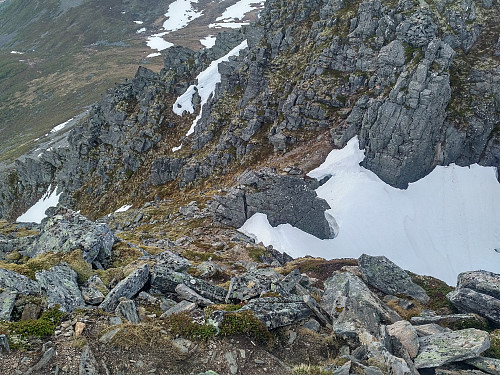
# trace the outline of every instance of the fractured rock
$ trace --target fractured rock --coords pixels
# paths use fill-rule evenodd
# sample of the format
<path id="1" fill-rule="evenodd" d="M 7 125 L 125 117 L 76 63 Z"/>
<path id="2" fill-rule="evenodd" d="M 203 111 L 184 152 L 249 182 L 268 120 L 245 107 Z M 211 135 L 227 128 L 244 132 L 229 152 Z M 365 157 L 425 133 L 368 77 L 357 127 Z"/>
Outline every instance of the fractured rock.
<path id="1" fill-rule="evenodd" d="M 155 264 L 165 266 L 170 269 L 174 271 L 181 272 L 185 271 L 191 266 L 191 262 L 185 258 L 168 250 L 166 250 L 154 256 Z"/>
<path id="2" fill-rule="evenodd" d="M 402 347 L 407 351 L 411 359 L 415 358 L 417 356 L 419 348 L 419 342 L 417 333 L 414 327 L 407 321 L 401 320 L 391 325 L 387 326 L 387 331 L 390 336 L 397 340 Z"/>
<path id="3" fill-rule="evenodd" d="M 489 334 L 486 332 L 471 328 L 458 331 L 447 332 L 423 337 L 419 338 L 420 347 L 418 356 L 414 359 L 416 368 L 422 368 L 437 367 L 449 363 L 462 361 L 473 358 L 479 357 L 481 353 L 488 349 L 490 345 Z"/>
<path id="4" fill-rule="evenodd" d="M 17 291 L 7 291 L 0 293 L 0 321 L 5 320 L 9 321 L 10 320 L 12 311 L 14 307 L 17 295 Z"/>
<path id="5" fill-rule="evenodd" d="M 182 300 L 185 300 L 196 303 L 197 305 L 204 306 L 208 306 L 213 304 L 213 302 L 201 296 L 193 290 L 184 284 L 179 284 L 175 289 L 175 291 Z"/>
<path id="6" fill-rule="evenodd" d="M 111 312 L 116 308 L 119 302 L 119 298 L 124 297 L 129 299 L 136 295 L 142 289 L 149 279 L 149 264 L 144 264 L 138 268 L 123 280 L 118 283 L 106 296 L 103 302 L 98 307 L 104 310 Z"/>
<path id="7" fill-rule="evenodd" d="M 277 297 L 267 297 L 263 298 L 258 298 L 250 300 L 250 302 L 238 311 L 245 311 L 249 310 L 253 312 L 257 318 L 263 322 L 268 329 L 272 329 L 289 325 L 305 319 L 309 318 L 311 311 L 309 307 L 302 301 L 292 301 Z"/>
<path id="8" fill-rule="evenodd" d="M 88 345 L 86 345 L 83 350 L 81 355 L 79 367 L 79 375 L 99 375 L 98 364 L 93 354 Z"/>
<path id="9" fill-rule="evenodd" d="M 489 374 L 496 375 L 500 375 L 500 359 L 497 359 L 485 357 L 479 357 L 471 359 L 470 359 L 466 361 L 466 363 L 478 369 L 486 372 Z"/>
<path id="10" fill-rule="evenodd" d="M 115 310 L 115 313 L 120 315 L 130 322 L 135 324 L 139 323 L 139 319 L 136 305 L 134 301 L 125 299 L 121 299 L 121 300 Z"/>
<path id="11" fill-rule="evenodd" d="M 185 313 L 193 311 L 197 307 L 196 303 L 195 303 L 185 300 L 180 302 L 171 308 L 164 312 L 161 316 L 161 318 L 166 318 L 172 315 L 176 314 Z"/>
<path id="12" fill-rule="evenodd" d="M 370 285 L 380 290 L 385 293 L 394 295 L 403 294 L 425 303 L 430 300 L 423 288 L 413 283 L 410 276 L 402 269 L 384 256 L 372 256 L 364 254 L 358 258 L 359 265 L 361 269 L 363 280 Z"/>
<path id="13" fill-rule="evenodd" d="M 271 283 L 279 281 L 280 277 L 273 269 L 264 269 L 260 269 L 249 272 L 241 276 L 232 277 L 227 295 L 226 301 L 230 301 L 237 300 L 242 301 L 251 299 L 271 290 Z"/>
<path id="14" fill-rule="evenodd" d="M 25 276 L 10 270 L 0 268 L 0 288 L 6 290 L 11 290 L 16 291 L 20 294 L 25 295 L 33 295 L 40 294 L 40 289 L 39 284 Z"/>
<path id="15" fill-rule="evenodd" d="M 50 308 L 58 304 L 63 312 L 72 312 L 75 308 L 86 305 L 85 303 L 77 282 L 77 273 L 65 263 L 62 263 L 53 267 L 47 271 L 43 270 L 35 273 L 35 276 L 40 286 L 42 292 L 47 298 L 48 306 Z"/>

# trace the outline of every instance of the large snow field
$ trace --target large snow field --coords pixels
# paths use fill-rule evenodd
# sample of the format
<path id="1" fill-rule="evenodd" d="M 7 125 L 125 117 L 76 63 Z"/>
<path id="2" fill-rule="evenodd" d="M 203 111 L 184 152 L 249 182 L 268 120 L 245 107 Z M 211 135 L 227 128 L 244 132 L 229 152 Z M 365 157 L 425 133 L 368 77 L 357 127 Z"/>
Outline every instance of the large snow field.
<path id="1" fill-rule="evenodd" d="M 218 65 L 224 61 L 228 61 L 231 56 L 238 56 L 241 50 L 247 48 L 247 41 L 245 40 L 222 57 L 211 62 L 209 66 L 196 77 L 197 84 L 189 87 L 184 94 L 178 97 L 172 108 L 174 113 L 181 116 L 185 111 L 193 114 L 194 110 L 192 103 L 193 96 L 197 90 L 201 98 L 200 108 L 202 108 L 214 92 L 217 84 L 221 81 L 221 76 L 218 70 Z M 196 125 L 202 115 L 202 109 L 199 114 L 193 122 L 186 135 L 187 136 L 193 133 Z"/>
<path id="2" fill-rule="evenodd" d="M 175 31 L 181 29 L 185 27 L 192 21 L 197 18 L 201 16 L 203 12 L 198 12 L 193 8 L 192 4 L 198 2 L 198 0 L 176 0 L 170 4 L 167 13 L 164 15 L 168 18 L 163 24 L 163 28 L 168 32 Z"/>
<path id="3" fill-rule="evenodd" d="M 42 219 L 46 217 L 45 212 L 49 207 L 54 207 L 58 204 L 61 193 L 57 194 L 57 186 L 51 193 L 51 187 L 50 185 L 44 196 L 36 203 L 23 214 L 16 219 L 17 222 L 31 222 L 40 223 Z"/>
<path id="4" fill-rule="evenodd" d="M 372 172 L 358 165 L 364 159 L 364 151 L 360 150 L 357 138 L 352 138 L 343 149 L 332 151 L 322 165 L 307 175 L 318 180 L 330 175 L 330 179 L 317 189 L 318 196 L 325 199 L 332 208 L 326 212 L 333 217 L 338 225 L 338 236 L 329 240 L 321 240 L 287 224 L 271 227 L 264 214 L 255 214 L 240 228 L 242 232 L 295 257 L 309 255 L 326 258 L 357 257 L 364 253 L 372 255 L 384 255 L 403 268 L 420 274 L 434 276 L 454 286 L 456 279 L 459 272 L 481 269 L 500 272 L 500 238 L 500 184 L 496 180 L 496 168 L 473 165 L 469 167 L 449 166 L 438 166 L 426 177 L 409 185 L 406 190 L 396 189 L 385 183 Z"/>

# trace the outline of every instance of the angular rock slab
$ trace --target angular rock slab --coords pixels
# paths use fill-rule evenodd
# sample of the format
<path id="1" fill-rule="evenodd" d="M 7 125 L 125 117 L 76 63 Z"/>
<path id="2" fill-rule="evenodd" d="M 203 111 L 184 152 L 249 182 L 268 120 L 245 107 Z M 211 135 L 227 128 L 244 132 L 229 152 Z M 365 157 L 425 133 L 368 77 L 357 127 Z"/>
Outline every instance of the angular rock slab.
<path id="1" fill-rule="evenodd" d="M 307 319 L 312 314 L 310 309 L 303 301 L 289 301 L 285 299 L 277 297 L 267 297 L 250 300 L 248 304 L 238 311 L 245 311 L 249 310 L 253 312 L 257 318 L 263 322 L 268 329 L 272 329 L 293 324 L 299 321 Z"/>
<path id="2" fill-rule="evenodd" d="M 413 298 L 424 303 L 428 302 L 429 298 L 424 289 L 414 283 L 409 275 L 402 269 L 384 256 L 373 256 L 363 254 L 358 259 L 364 281 L 385 293 L 394 295 L 403 294 Z"/>
<path id="3" fill-rule="evenodd" d="M 40 286 L 42 292 L 47 298 L 49 308 L 60 304 L 60 310 L 68 313 L 74 311 L 75 308 L 86 305 L 85 303 L 77 282 L 77 275 L 75 271 L 70 268 L 68 264 L 62 263 L 45 272 L 45 270 L 37 272 L 35 276 Z"/>
<path id="4" fill-rule="evenodd" d="M 477 292 L 489 295 L 497 299 L 500 299 L 500 275 L 492 272 L 486 271 L 473 271 L 460 273 L 457 278 L 457 288 L 466 288 L 474 290 Z"/>
<path id="5" fill-rule="evenodd" d="M 0 321 L 5 320 L 9 321 L 11 316 L 12 311 L 14 307 L 17 295 L 17 291 L 7 291 L 0 293 Z"/>
<path id="6" fill-rule="evenodd" d="M 33 257 L 48 252 L 60 252 L 64 253 L 79 249 L 83 250 L 83 257 L 86 262 L 91 263 L 96 260 L 104 264 L 111 254 L 112 247 L 116 239 L 107 224 L 93 222 L 82 215 L 67 208 L 60 207 L 54 216 L 48 218 L 41 230 L 41 233 L 31 246 L 26 250 L 26 255 Z"/>
<path id="7" fill-rule="evenodd" d="M 395 323 L 391 325 L 387 326 L 387 331 L 390 336 L 395 338 L 408 353 L 411 359 L 416 357 L 419 351 L 419 341 L 417 333 L 415 329 L 408 321 L 403 320 Z"/>
<path id="8" fill-rule="evenodd" d="M 462 361 L 473 358 L 479 357 L 481 353 L 488 349 L 490 346 L 489 334 L 487 332 L 471 328 L 458 331 L 449 332 L 433 335 L 423 337 L 419 339 L 420 347 L 418 356 L 414 359 L 416 368 L 428 368 L 437 367 L 449 363 Z"/>
<path id="9" fill-rule="evenodd" d="M 115 310 L 115 313 L 120 315 L 130 322 L 135 324 L 139 323 L 139 319 L 136 305 L 134 301 L 130 300 L 122 299 Z"/>
<path id="10" fill-rule="evenodd" d="M 279 281 L 280 277 L 273 269 L 260 269 L 253 271 L 251 271 L 241 276 L 233 277 L 231 280 L 226 300 L 227 302 L 235 300 L 244 301 L 259 296 L 261 293 L 271 291 L 271 283 Z"/>
<path id="11" fill-rule="evenodd" d="M 348 272 L 335 272 L 330 278 L 325 281 L 325 290 L 320 305 L 332 318 L 334 331 L 342 336 L 351 337 L 357 337 L 361 331 L 367 331 L 375 337 L 380 338 L 379 327 L 381 322 L 391 324 L 402 319 L 399 315 L 384 304 L 365 284 L 360 278 Z"/>
<path id="12" fill-rule="evenodd" d="M 166 266 L 174 271 L 181 272 L 185 271 L 192 266 L 191 262 L 185 258 L 168 250 L 165 250 L 154 257 L 156 264 Z"/>
<path id="13" fill-rule="evenodd" d="M 469 288 L 457 288 L 457 289 L 447 294 L 447 299 L 461 311 L 473 312 L 488 319 L 496 326 L 500 327 L 500 300 L 487 294 L 481 293 Z"/>
<path id="14" fill-rule="evenodd" d="M 485 357 L 477 357 L 479 358 L 470 359 L 466 361 L 466 363 L 479 369 L 493 375 L 500 375 L 500 359 L 497 359 Z"/>
<path id="15" fill-rule="evenodd" d="M 119 302 L 119 298 L 124 297 L 128 299 L 132 298 L 135 295 L 142 289 L 149 279 L 149 264 L 144 264 L 138 268 L 123 280 L 118 283 L 107 295 L 104 300 L 99 306 L 102 310 L 110 312 L 114 311 Z"/>
<path id="16" fill-rule="evenodd" d="M 39 284 L 25 276 L 10 270 L 0 268 L 0 288 L 5 290 L 9 290 L 16 291 L 20 294 L 25 295 L 33 295 L 40 294 L 40 289 Z"/>

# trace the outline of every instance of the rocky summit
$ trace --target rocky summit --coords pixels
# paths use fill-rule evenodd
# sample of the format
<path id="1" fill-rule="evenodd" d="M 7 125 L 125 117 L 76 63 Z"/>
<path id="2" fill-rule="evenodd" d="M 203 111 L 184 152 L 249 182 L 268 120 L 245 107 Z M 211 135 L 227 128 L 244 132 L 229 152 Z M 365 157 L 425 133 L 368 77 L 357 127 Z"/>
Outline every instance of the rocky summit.
<path id="1" fill-rule="evenodd" d="M 371 255 L 371 249 L 338 259 L 323 259 L 282 250 L 295 240 L 290 231 L 300 229 L 304 248 L 342 236 L 343 217 L 330 214 L 344 201 L 347 184 L 327 201 L 320 192 L 330 189 L 329 181 L 344 181 L 342 169 L 313 179 L 309 173 L 331 157 L 330 150 L 346 146 L 355 136 L 365 156 L 359 166 L 388 190 L 401 191 L 443 165 L 500 167 L 500 5 L 498 0 L 267 0 L 255 23 L 219 33 L 212 47 L 194 51 L 179 44 L 162 50 L 163 66 L 158 72 L 140 65 L 134 76 L 108 89 L 101 99 L 69 122 L 66 131 L 0 169 L 0 374 L 32 374 L 311 375 L 500 374 L 500 273 L 460 268 L 455 287 L 433 277 L 411 272 L 389 256 Z M 188 23 L 201 33 L 201 18 L 219 21 L 212 9 L 207 2 L 188 1 Z M 25 213 L 49 201 L 55 206 L 41 212 L 38 222 L 22 222 Z M 261 238 L 243 230 L 249 220 L 266 217 Z M 245 2 L 230 1 L 225 20 L 237 19 L 236 9 Z M 441 236 L 446 239 L 467 230 L 467 217 L 460 217 L 460 228 Z M 269 228 L 279 231 L 279 241 L 266 242 Z M 414 218 L 409 213 L 400 224 L 409 229 Z M 1 35 L 0 45 L 15 39 L 15 34 Z M 0 1 L 0 13 L 17 0 Z M 353 201 L 348 209 L 363 213 L 365 209 Z M 180 41 L 184 32 L 180 23 L 173 34 Z M 59 5 L 78 10 L 78 2 Z M 438 203 L 462 205 L 442 197 Z M 492 222 L 490 237 L 500 238 Z M 183 1 L 170 2 L 170 9 Z"/>

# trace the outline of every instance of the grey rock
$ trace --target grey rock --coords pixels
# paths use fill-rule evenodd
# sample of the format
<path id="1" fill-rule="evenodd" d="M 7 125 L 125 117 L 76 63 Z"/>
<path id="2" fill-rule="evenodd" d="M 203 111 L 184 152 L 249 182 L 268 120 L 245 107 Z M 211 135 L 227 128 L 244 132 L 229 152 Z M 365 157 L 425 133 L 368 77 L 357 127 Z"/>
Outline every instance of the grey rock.
<path id="1" fill-rule="evenodd" d="M 258 269 L 254 271 L 251 271 L 241 276 L 232 277 L 227 295 L 226 301 L 244 301 L 258 296 L 265 292 L 271 291 L 271 284 L 274 282 L 279 281 L 280 277 L 273 269 L 268 268 L 264 269 Z"/>
<path id="2" fill-rule="evenodd" d="M 103 301 L 105 297 L 103 293 L 99 290 L 97 288 L 91 287 L 82 287 L 81 291 L 83 297 L 85 301 L 85 303 L 92 305 L 98 305 Z"/>
<path id="3" fill-rule="evenodd" d="M 167 250 L 160 253 L 154 257 L 154 259 L 157 265 L 161 265 L 173 270 L 174 271 L 181 272 L 185 271 L 192 266 L 191 262 L 183 257 L 170 251 Z"/>
<path id="4" fill-rule="evenodd" d="M 304 322 L 303 325 L 304 327 L 311 330 L 315 332 L 319 332 L 321 328 L 321 324 L 315 319 L 311 318 Z"/>
<path id="5" fill-rule="evenodd" d="M 429 298 L 423 288 L 412 282 L 411 278 L 405 271 L 383 256 L 371 256 L 364 254 L 358 258 L 359 265 L 361 269 L 363 280 L 378 289 L 387 294 L 404 294 L 417 300 L 424 303 L 428 302 Z"/>
<path id="6" fill-rule="evenodd" d="M 308 180 L 292 175 L 278 175 L 275 170 L 264 169 L 257 172 L 248 170 L 241 175 L 238 180 L 239 185 L 230 189 L 226 196 L 215 196 L 210 208 L 216 220 L 228 225 L 238 228 L 242 226 L 246 220 L 256 213 L 266 214 L 271 225 L 276 226 L 280 224 L 288 223 L 321 239 L 333 238 L 334 234 L 325 216 L 325 210 L 330 208 L 326 201 L 317 197 L 315 190 L 320 185 L 314 180 Z"/>
<path id="7" fill-rule="evenodd" d="M 186 313 L 193 311 L 197 307 L 196 303 L 191 302 L 187 301 L 181 301 L 173 307 L 164 312 L 161 316 L 161 318 L 166 318 L 170 316 L 175 314 Z"/>
<path id="8" fill-rule="evenodd" d="M 140 292 L 140 291 L 149 280 L 149 264 L 144 264 L 138 268 L 123 280 L 118 283 L 106 296 L 103 302 L 99 306 L 102 310 L 109 311 L 114 311 L 119 302 L 119 298 L 123 297 L 127 298 L 131 298 Z"/>
<path id="9" fill-rule="evenodd" d="M 116 314 L 120 315 L 128 321 L 135 324 L 139 323 L 139 319 L 135 302 L 133 300 L 129 300 L 125 299 L 122 298 L 120 302 L 118 304 L 115 310 Z"/>
<path id="10" fill-rule="evenodd" d="M 40 289 L 39 284 L 25 276 L 10 270 L 0 268 L 0 288 L 6 290 L 16 291 L 20 294 L 25 295 L 35 295 L 40 294 Z"/>
<path id="11" fill-rule="evenodd" d="M 308 318 L 311 314 L 311 310 L 305 303 L 297 301 L 290 301 L 283 298 L 275 297 L 267 297 L 263 298 L 258 298 L 250 300 L 250 302 L 238 311 L 245 311 L 249 310 L 253 312 L 257 318 L 263 322 L 268 329 L 274 329 L 280 327 L 287 326 Z"/>
<path id="12" fill-rule="evenodd" d="M 496 375 L 500 375 L 500 359 L 491 358 L 485 357 L 479 357 L 467 360 L 466 363 L 472 366 L 489 374 Z"/>
<path id="13" fill-rule="evenodd" d="M 224 356 L 229 367 L 230 372 L 232 375 L 236 375 L 238 371 L 237 353 L 238 352 L 234 350 L 225 353 Z"/>
<path id="14" fill-rule="evenodd" d="M 325 291 L 321 300 L 321 307 L 328 312 L 333 321 L 333 328 L 336 333 L 345 337 L 357 337 L 359 332 L 366 331 L 375 337 L 380 338 L 379 327 L 381 323 L 392 324 L 401 319 L 397 313 L 387 307 L 363 282 L 360 278 L 348 272 L 335 272 L 330 278 L 325 281 Z"/>
<path id="15" fill-rule="evenodd" d="M 137 299 L 138 300 L 143 301 L 149 304 L 156 304 L 160 302 L 161 301 L 157 298 L 146 292 L 142 291 L 138 294 Z"/>
<path id="16" fill-rule="evenodd" d="M 121 328 L 115 328 L 102 334 L 100 338 L 99 337 L 99 342 L 103 344 L 106 344 L 112 341 L 115 336 L 120 332 Z"/>
<path id="17" fill-rule="evenodd" d="M 45 221 L 40 234 L 33 243 L 26 251 L 26 255 L 33 257 L 48 252 L 60 252 L 64 253 L 72 251 L 76 249 L 81 249 L 83 253 L 83 257 L 86 262 L 91 263 L 96 260 L 105 265 L 111 253 L 111 249 L 116 239 L 107 224 L 99 223 L 95 223 L 89 220 L 82 215 L 69 209 L 60 207 L 54 215 Z"/>
<path id="18" fill-rule="evenodd" d="M 119 317 L 110 317 L 109 319 L 109 323 L 112 325 L 119 325 L 123 323 L 122 319 Z"/>
<path id="19" fill-rule="evenodd" d="M 179 297 L 180 299 L 185 300 L 196 303 L 197 305 L 204 306 L 208 306 L 213 304 L 213 302 L 201 296 L 193 290 L 184 284 L 179 284 L 175 289 L 175 291 Z"/>
<path id="20" fill-rule="evenodd" d="M 87 344 L 83 350 L 81 356 L 79 366 L 79 375 L 99 375 L 99 367 L 95 357 L 92 352 L 89 346 Z"/>
<path id="21" fill-rule="evenodd" d="M 449 329 L 441 326 L 435 323 L 427 323 L 429 324 L 416 325 L 414 328 L 418 335 L 420 337 L 438 334 L 440 333 L 452 331 Z"/>
<path id="22" fill-rule="evenodd" d="M 186 162 L 184 160 L 176 158 L 159 158 L 154 161 L 151 168 L 150 176 L 150 180 L 151 184 L 156 185 L 162 185 L 175 179 L 178 177 L 183 166 Z"/>
<path id="23" fill-rule="evenodd" d="M 456 314 L 442 315 L 428 314 L 427 311 L 423 311 L 421 315 L 410 318 L 411 323 L 417 325 L 436 323 L 437 324 L 443 324 L 443 325 L 461 322 L 473 321 L 479 324 L 484 324 L 485 320 L 479 316 L 475 314 Z"/>
<path id="24" fill-rule="evenodd" d="M 416 368 L 422 368 L 437 367 L 449 363 L 462 361 L 473 358 L 479 357 L 481 353 L 488 349 L 490 345 L 489 334 L 486 332 L 471 328 L 458 331 L 448 332 L 419 338 L 420 347 L 418 356 L 414 359 Z"/>
<path id="25" fill-rule="evenodd" d="M 24 307 L 22 312 L 21 319 L 23 321 L 33 319 L 38 319 L 39 316 L 42 310 L 42 306 L 38 304 L 31 303 L 27 303 Z"/>
<path id="26" fill-rule="evenodd" d="M 196 266 L 197 271 L 200 272 L 200 273 L 199 277 L 204 278 L 208 278 L 212 277 L 218 273 L 222 273 L 223 269 L 215 263 L 211 261 L 205 261 Z"/>
<path id="27" fill-rule="evenodd" d="M 67 312 L 73 312 L 76 307 L 83 307 L 85 303 L 77 282 L 77 275 L 75 271 L 70 268 L 68 264 L 62 263 L 47 271 L 43 270 L 35 273 L 35 276 L 41 288 L 42 294 L 46 296 L 49 308 L 60 304 L 60 310 Z"/>
<path id="28" fill-rule="evenodd" d="M 0 293 L 0 321 L 4 320 L 9 321 L 14 307 L 17 295 L 17 291 L 7 291 Z"/>
<path id="29" fill-rule="evenodd" d="M 391 302 L 395 302 L 400 308 L 404 310 L 408 310 L 415 307 L 415 305 L 412 301 L 394 296 L 390 295 L 386 295 L 385 297 L 384 295 L 383 301 L 387 304 Z"/>
<path id="30" fill-rule="evenodd" d="M 184 353 L 188 353 L 190 348 L 193 346 L 193 342 L 189 340 L 182 338 L 174 338 L 176 339 L 172 340 L 172 344 L 179 352 Z"/>
<path id="31" fill-rule="evenodd" d="M 156 265 L 152 267 L 151 280 L 151 287 L 152 289 L 161 293 L 171 293 L 175 292 L 176 286 L 182 283 L 189 278 L 186 274 L 174 271 L 170 267 L 163 265 Z"/>
<path id="32" fill-rule="evenodd" d="M 468 272 L 464 272 L 459 274 L 457 278 L 457 289 L 466 288 L 474 290 L 477 292 L 489 295 L 495 298 L 500 299 L 500 275 L 492 272 L 486 271 L 472 271 Z"/>
<path id="33" fill-rule="evenodd" d="M 395 323 L 391 325 L 387 326 L 387 330 L 388 334 L 396 340 L 408 353 L 411 359 L 413 359 L 417 356 L 419 349 L 419 342 L 417 333 L 414 327 L 407 321 L 402 320 Z"/>
<path id="34" fill-rule="evenodd" d="M 320 322 L 324 325 L 331 325 L 331 322 L 328 316 L 318 304 L 314 298 L 308 294 L 304 294 L 306 295 L 303 295 L 303 299 L 304 303 L 308 306 Z"/>
<path id="35" fill-rule="evenodd" d="M 29 375 L 30 374 L 34 374 L 39 373 L 39 372 L 42 368 L 46 367 L 49 362 L 53 357 L 55 354 L 55 349 L 53 348 L 48 348 L 44 353 L 41 359 L 33 366 L 28 369 L 25 374 Z"/>
<path id="36" fill-rule="evenodd" d="M 485 375 L 486 373 L 482 371 L 476 370 L 469 370 L 457 368 L 451 368 L 453 369 L 447 368 L 438 368 L 434 371 L 436 375 Z"/>
<path id="37" fill-rule="evenodd" d="M 10 349 L 8 337 L 4 334 L 0 335 L 0 354 L 2 354 L 4 348 L 7 352 L 8 353 L 10 353 Z"/>

